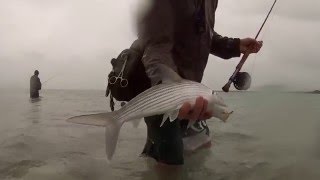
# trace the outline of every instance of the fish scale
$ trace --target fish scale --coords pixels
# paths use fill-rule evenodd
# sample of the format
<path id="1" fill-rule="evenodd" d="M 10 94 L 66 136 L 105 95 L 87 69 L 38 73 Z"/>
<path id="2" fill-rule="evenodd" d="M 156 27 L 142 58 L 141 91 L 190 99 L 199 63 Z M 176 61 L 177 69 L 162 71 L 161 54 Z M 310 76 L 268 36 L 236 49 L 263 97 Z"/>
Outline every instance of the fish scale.
<path id="1" fill-rule="evenodd" d="M 183 94 L 187 94 L 187 96 L 198 95 L 210 95 L 212 91 L 208 88 L 204 86 L 199 86 L 199 83 L 197 83 L 190 81 L 185 81 L 178 84 L 173 84 L 165 85 L 167 84 L 162 84 L 155 88 L 155 90 L 150 90 L 150 94 L 147 97 L 155 97 L 151 99 L 147 98 L 142 94 L 138 95 L 137 98 L 132 99 L 130 105 L 129 103 L 124 106 L 122 111 L 121 114 L 124 114 L 119 118 L 121 119 L 125 118 L 126 119 L 134 119 L 138 116 L 142 116 L 141 115 L 145 117 L 142 113 L 147 112 L 147 114 L 154 113 L 155 109 L 154 110 L 154 106 L 156 106 L 162 109 L 166 107 L 170 107 L 170 100 L 175 97 L 179 97 Z M 184 89 L 180 90 L 179 86 L 185 84 Z M 160 86 L 169 87 L 171 88 L 165 88 L 159 89 L 162 87 Z M 146 102 L 143 104 L 137 102 L 139 102 Z M 172 90 L 168 92 L 165 91 L 168 90 Z M 156 90 L 158 87 L 159 91 Z M 136 104 L 134 105 L 131 104 Z"/>
<path id="2" fill-rule="evenodd" d="M 176 85 L 169 84 L 167 85 L 160 85 L 159 90 L 157 90 L 158 88 L 150 89 L 150 91 L 147 95 L 145 94 L 141 94 L 132 100 L 124 106 L 122 107 L 125 109 L 123 112 L 124 116 L 127 116 L 129 111 L 132 113 L 131 111 L 136 111 L 134 110 L 142 108 L 147 104 L 151 105 L 149 106 L 156 105 L 151 103 L 158 103 L 156 102 L 160 99 L 158 98 L 155 99 L 154 97 L 162 97 L 163 99 L 163 96 L 169 98 L 171 98 L 175 96 L 177 96 L 173 93 L 170 92 L 176 91 L 181 87 L 187 88 L 190 85 L 186 83 L 182 84 L 180 83 Z M 131 106 L 132 103 L 136 104 L 136 106 L 132 107 Z M 127 110 L 128 109 L 129 107 L 129 110 Z"/>

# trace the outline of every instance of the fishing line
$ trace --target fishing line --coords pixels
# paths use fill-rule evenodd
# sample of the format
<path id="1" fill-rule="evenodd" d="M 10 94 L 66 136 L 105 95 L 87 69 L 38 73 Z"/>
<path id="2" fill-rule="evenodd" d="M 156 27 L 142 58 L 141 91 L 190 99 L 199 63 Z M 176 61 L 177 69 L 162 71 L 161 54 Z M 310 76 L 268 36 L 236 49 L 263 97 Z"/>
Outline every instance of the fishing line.
<path id="1" fill-rule="evenodd" d="M 59 71 L 49 78 L 48 78 L 44 81 L 42 82 L 42 86 L 46 85 L 49 82 L 53 79 L 54 79 L 67 73 L 66 71 L 68 71 L 68 68 L 65 69 L 59 68 L 61 70 Z M 62 65 L 65 67 L 69 67 L 69 64 L 70 66 L 72 62 L 73 64 L 73 61 L 69 61 L 68 63 Z"/>
<path id="2" fill-rule="evenodd" d="M 59 74 L 55 75 L 47 79 L 47 80 L 42 83 L 42 86 L 46 84 L 47 82 L 53 79 L 58 76 L 58 75 Z"/>
<path id="3" fill-rule="evenodd" d="M 48 84 L 48 81 L 49 83 L 52 79 L 56 79 L 55 78 L 60 76 L 66 73 L 64 72 L 61 72 L 57 73 L 53 76 L 52 76 L 44 81 L 42 84 L 43 87 L 44 85 Z"/>
<path id="4" fill-rule="evenodd" d="M 271 25 L 270 23 L 266 26 L 266 27 L 264 31 L 263 32 L 262 34 L 261 32 L 261 39 L 264 39 L 266 35 L 266 33 L 267 35 L 269 31 L 270 33 Z M 258 54 L 255 54 L 254 57 L 252 65 L 251 72 L 251 73 L 253 77 L 255 72 L 254 70 L 256 65 L 254 64 L 256 64 L 256 60 L 258 56 Z M 280 7 L 278 6 L 279 7 L 275 7 L 273 11 L 274 13 L 271 15 L 270 22 L 274 22 L 273 21 L 275 16 L 278 9 L 276 9 Z"/>

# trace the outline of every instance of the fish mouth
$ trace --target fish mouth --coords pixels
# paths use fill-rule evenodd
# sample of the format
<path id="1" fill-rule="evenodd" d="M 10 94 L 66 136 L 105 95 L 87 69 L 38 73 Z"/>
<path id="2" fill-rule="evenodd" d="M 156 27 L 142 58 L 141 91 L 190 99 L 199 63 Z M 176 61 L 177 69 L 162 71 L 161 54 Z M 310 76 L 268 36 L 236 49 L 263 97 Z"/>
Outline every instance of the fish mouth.
<path id="1" fill-rule="evenodd" d="M 226 116 L 225 117 L 224 119 L 220 119 L 224 122 L 227 122 L 228 117 L 229 119 L 230 114 L 231 114 L 235 111 L 229 111 L 231 112 L 225 111 L 221 113 Z"/>
<path id="2" fill-rule="evenodd" d="M 221 114 L 225 114 L 229 115 L 233 113 L 235 111 L 227 112 L 226 111 Z"/>

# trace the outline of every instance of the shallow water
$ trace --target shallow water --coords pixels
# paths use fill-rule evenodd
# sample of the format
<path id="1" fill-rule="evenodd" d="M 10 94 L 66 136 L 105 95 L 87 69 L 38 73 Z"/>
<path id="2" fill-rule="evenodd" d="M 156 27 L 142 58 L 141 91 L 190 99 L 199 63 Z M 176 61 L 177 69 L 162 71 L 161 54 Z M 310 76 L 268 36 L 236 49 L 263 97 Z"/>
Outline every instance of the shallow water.
<path id="1" fill-rule="evenodd" d="M 115 155 L 111 163 L 106 162 L 103 128 L 85 126 L 67 123 L 65 120 L 70 117 L 83 114 L 102 112 L 109 109 L 108 100 L 104 96 L 104 91 L 50 90 L 40 92 L 43 98 L 36 101 L 30 101 L 28 91 L 18 90 L 0 90 L 0 179 L 24 179 L 28 180 L 47 179 L 144 179 L 158 179 L 154 161 L 139 156 L 145 143 L 146 133 L 146 128 L 143 121 L 136 130 L 131 124 L 125 124 L 121 131 L 119 141 Z M 318 168 L 320 164 L 320 146 L 319 142 L 320 134 L 320 95 L 297 93 L 256 92 L 236 93 L 232 92 L 227 95 L 220 93 L 234 112 L 226 124 L 213 119 L 207 122 L 212 132 L 213 147 L 186 157 L 184 167 L 179 171 L 171 172 L 171 175 L 179 172 L 180 179 L 217 179 L 221 180 L 238 179 L 319 179 L 320 175 Z"/>

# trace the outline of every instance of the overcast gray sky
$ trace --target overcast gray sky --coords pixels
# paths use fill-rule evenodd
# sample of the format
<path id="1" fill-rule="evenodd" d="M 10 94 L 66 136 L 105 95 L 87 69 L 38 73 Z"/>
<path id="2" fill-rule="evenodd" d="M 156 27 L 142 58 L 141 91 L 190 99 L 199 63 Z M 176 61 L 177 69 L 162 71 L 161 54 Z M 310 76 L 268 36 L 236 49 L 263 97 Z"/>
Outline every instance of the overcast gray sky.
<path id="1" fill-rule="evenodd" d="M 55 77 L 46 83 L 43 88 L 66 89 L 104 89 L 106 85 L 106 77 L 111 68 L 109 61 L 124 49 L 129 47 L 135 37 L 134 21 L 140 5 L 149 0 L 0 0 L 0 88 L 29 88 L 29 79 L 35 69 L 40 70 L 40 77 L 43 82 L 50 78 Z M 309 90 L 320 89 L 320 57 L 318 47 L 320 39 L 320 0 L 279 0 L 259 39 L 264 40 L 264 46 L 259 54 L 250 56 L 244 67 L 253 77 L 252 90 L 271 85 L 283 86 L 290 90 Z M 274 0 L 220 0 L 216 20 L 216 31 L 223 35 L 235 37 L 254 37 Z M 220 89 L 232 73 L 240 59 L 236 58 L 232 60 L 225 61 L 211 55 L 203 82 L 214 89 Z"/>

